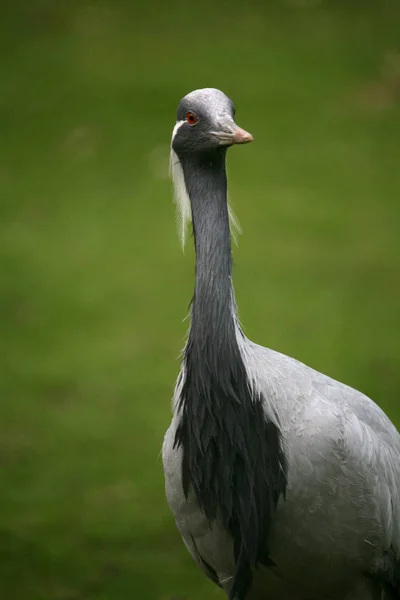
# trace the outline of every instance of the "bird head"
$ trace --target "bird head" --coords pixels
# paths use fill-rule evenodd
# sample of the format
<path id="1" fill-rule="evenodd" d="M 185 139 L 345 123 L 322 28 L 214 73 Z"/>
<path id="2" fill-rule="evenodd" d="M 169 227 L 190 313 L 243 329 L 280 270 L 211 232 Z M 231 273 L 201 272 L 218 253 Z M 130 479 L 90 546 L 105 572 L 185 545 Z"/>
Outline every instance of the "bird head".
<path id="1" fill-rule="evenodd" d="M 180 101 L 177 111 L 177 122 L 173 130 L 171 146 L 177 154 L 210 151 L 223 147 L 228 147 L 235 144 L 243 144 L 253 141 L 253 136 L 238 126 L 234 121 L 235 111 L 232 101 L 220 90 L 212 88 L 205 88 L 190 92 Z"/>

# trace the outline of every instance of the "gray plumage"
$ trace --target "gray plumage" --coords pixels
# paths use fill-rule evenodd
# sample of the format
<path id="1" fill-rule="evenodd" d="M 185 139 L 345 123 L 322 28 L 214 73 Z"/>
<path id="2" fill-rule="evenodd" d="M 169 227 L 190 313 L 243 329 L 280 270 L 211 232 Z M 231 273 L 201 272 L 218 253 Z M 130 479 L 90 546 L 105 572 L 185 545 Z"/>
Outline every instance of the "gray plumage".
<path id="1" fill-rule="evenodd" d="M 229 145 L 251 141 L 251 136 L 235 125 L 233 103 L 219 90 L 207 89 L 194 91 L 180 101 L 171 147 L 171 166 L 183 233 L 187 219 L 192 218 L 196 253 L 196 282 L 191 314 L 191 326 L 174 395 L 172 422 L 164 438 L 163 455 L 167 499 L 184 542 L 199 567 L 234 600 L 400 600 L 400 435 L 383 411 L 367 396 L 316 371 L 291 358 L 251 342 L 244 335 L 237 320 L 233 288 L 229 222 L 230 214 L 226 194 L 225 154 Z"/>

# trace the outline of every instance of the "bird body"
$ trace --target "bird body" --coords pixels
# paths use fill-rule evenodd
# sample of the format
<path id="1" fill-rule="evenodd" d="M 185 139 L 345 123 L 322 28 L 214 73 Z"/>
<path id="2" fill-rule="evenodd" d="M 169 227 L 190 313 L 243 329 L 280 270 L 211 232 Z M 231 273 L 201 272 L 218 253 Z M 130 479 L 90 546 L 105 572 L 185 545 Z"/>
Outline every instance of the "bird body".
<path id="1" fill-rule="evenodd" d="M 251 136 L 235 125 L 232 102 L 219 90 L 206 89 L 194 91 L 181 101 L 172 141 L 171 160 L 173 176 L 182 215 L 192 217 L 196 254 L 196 282 L 191 314 L 191 326 L 173 399 L 173 419 L 164 439 L 163 456 L 167 499 L 184 542 L 199 567 L 234 600 L 400 600 L 400 435 L 383 411 L 365 395 L 310 368 L 296 360 L 251 342 L 243 333 L 237 318 L 233 288 L 229 221 L 231 216 L 226 197 L 225 153 L 229 145 L 251 141 Z"/>
<path id="2" fill-rule="evenodd" d="M 276 566 L 257 573 L 254 584 L 262 587 L 261 591 L 255 590 L 255 598 L 298 600 L 338 599 L 365 600 L 382 597 L 379 580 L 385 581 L 385 573 L 390 574 L 390 563 L 400 551 L 400 440 L 397 431 L 377 405 L 361 393 L 313 370 L 295 360 L 273 351 L 248 342 L 248 355 L 251 367 L 259 373 L 257 382 L 266 400 L 268 412 L 275 413 L 280 424 L 288 463 L 288 482 L 285 499 L 279 502 L 275 513 L 270 555 Z M 186 502 L 182 489 L 181 450 L 173 449 L 176 429 L 180 416 L 176 413 L 165 438 L 164 453 L 167 498 L 187 547 L 201 567 L 201 558 L 210 565 L 229 594 L 234 568 L 232 541 L 217 522 L 211 529 L 192 493 Z"/>

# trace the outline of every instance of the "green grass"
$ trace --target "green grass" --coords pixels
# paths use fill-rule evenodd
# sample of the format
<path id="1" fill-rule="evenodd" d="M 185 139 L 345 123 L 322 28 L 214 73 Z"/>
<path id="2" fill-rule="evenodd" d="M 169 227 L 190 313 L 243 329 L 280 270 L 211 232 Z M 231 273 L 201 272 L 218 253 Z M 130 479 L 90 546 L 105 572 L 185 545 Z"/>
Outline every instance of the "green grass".
<path id="1" fill-rule="evenodd" d="M 174 231 L 174 212 L 168 175 L 168 147 L 178 99 L 193 88 L 219 86 L 235 100 L 239 124 L 254 133 L 255 144 L 229 152 L 230 195 L 245 232 L 235 253 L 235 286 L 245 330 L 255 341 L 285 352 L 370 394 L 400 425 L 400 243 L 399 239 L 400 61 L 397 51 L 399 10 L 394 2 L 270 1 L 264 9 L 257 3 L 148 4 L 136 9 L 133 2 L 23 0 L 5 3 L 0 26 L 0 249 L 1 426 L 0 431 L 0 594 L 11 600 L 197 600 L 222 597 L 194 567 L 177 534 L 164 497 L 160 448 L 170 417 L 170 401 L 187 323 L 183 323 L 193 286 L 193 253 L 191 247 L 182 258 Z"/>

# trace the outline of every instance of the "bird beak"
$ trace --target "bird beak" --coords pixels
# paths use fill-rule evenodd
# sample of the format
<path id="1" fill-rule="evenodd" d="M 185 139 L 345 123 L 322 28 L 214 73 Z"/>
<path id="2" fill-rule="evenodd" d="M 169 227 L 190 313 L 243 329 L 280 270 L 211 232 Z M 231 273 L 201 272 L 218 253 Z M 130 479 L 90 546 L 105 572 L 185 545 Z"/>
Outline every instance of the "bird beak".
<path id="1" fill-rule="evenodd" d="M 248 143 L 253 141 L 254 139 L 252 135 L 251 134 L 235 124 L 235 128 L 233 136 L 233 143 L 236 144 L 248 144 Z"/>
<path id="2" fill-rule="evenodd" d="M 248 132 L 238 126 L 233 122 L 228 124 L 223 130 L 214 131 L 210 132 L 219 139 L 219 145 L 224 145 L 243 144 L 248 143 L 253 141 L 253 136 Z"/>
<path id="3" fill-rule="evenodd" d="M 232 139 L 232 143 L 235 144 L 243 144 L 247 143 L 252 142 L 254 138 L 253 137 L 250 133 L 239 127 L 235 124 L 234 131 Z"/>

